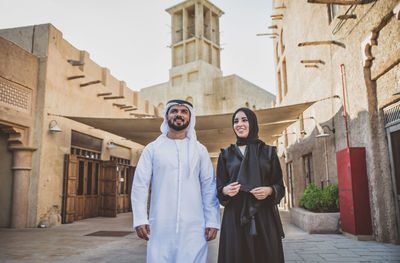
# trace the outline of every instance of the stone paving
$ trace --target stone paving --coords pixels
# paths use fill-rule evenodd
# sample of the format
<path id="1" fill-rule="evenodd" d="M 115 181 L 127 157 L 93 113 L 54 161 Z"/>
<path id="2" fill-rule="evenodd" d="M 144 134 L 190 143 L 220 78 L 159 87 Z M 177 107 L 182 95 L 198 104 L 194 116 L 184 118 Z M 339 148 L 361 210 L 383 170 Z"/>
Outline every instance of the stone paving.
<path id="1" fill-rule="evenodd" d="M 73 223 L 45 229 L 24 229 L 20 230 L 0 228 L 0 263 L 8 263 L 25 262 L 29 263 L 50 262 L 73 263 L 80 262 L 113 263 L 138 263 L 145 262 L 146 252 L 146 242 L 141 240 L 133 233 L 123 237 L 85 236 L 96 231 L 131 231 L 132 214 L 128 213 L 120 214 L 115 218 L 95 218 L 78 221 Z M 358 241 L 343 235 L 338 234 L 325 235 L 309 234 L 296 227 L 288 222 L 287 212 L 281 211 L 286 237 L 283 242 L 286 262 L 400 262 L 400 246 L 391 244 L 380 243 L 373 241 Z M 208 262 L 213 263 L 217 261 L 218 240 L 209 242 L 209 249 Z"/>

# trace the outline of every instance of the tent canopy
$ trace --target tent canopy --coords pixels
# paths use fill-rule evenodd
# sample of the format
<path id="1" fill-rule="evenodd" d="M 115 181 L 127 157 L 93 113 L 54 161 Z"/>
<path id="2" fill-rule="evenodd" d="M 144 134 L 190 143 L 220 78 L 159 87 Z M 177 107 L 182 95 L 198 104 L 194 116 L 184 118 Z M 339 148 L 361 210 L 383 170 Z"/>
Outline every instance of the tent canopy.
<path id="1" fill-rule="evenodd" d="M 114 134 L 131 140 L 140 144 L 145 145 L 154 140 L 161 134 L 160 130 L 160 126 L 163 120 L 161 117 L 141 118 L 106 118 L 92 117 L 62 116 L 67 118 Z M 218 153 L 220 149 L 228 146 L 236 141 L 234 133 L 232 129 L 232 113 L 225 114 L 205 115 L 196 117 L 196 131 L 198 139 L 203 145 L 205 145 L 210 153 Z M 277 138 L 273 136 L 282 133 L 285 128 L 297 121 L 298 117 L 302 113 L 316 101 L 302 103 L 279 107 L 257 110 L 253 111 L 256 113 L 259 125 L 259 137 L 269 145 Z"/>

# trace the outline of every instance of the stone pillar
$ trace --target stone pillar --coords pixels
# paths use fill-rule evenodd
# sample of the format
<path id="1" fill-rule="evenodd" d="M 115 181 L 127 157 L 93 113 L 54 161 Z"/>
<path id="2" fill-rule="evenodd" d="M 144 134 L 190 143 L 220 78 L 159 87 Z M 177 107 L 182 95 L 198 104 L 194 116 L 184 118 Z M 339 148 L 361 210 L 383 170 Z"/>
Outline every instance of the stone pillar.
<path id="1" fill-rule="evenodd" d="M 11 211 L 11 228 L 25 228 L 27 223 L 28 207 L 28 198 L 30 178 L 30 174 L 32 167 L 32 155 L 36 148 L 19 145 L 12 145 L 8 147 L 13 153 L 13 164 L 12 168 L 13 174 L 12 204 Z"/>

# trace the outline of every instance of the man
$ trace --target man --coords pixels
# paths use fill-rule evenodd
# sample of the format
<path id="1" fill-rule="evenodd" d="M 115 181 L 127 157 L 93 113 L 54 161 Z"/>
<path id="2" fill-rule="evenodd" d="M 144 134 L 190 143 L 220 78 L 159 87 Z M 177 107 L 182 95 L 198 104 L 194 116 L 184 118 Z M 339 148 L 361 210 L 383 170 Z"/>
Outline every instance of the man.
<path id="1" fill-rule="evenodd" d="M 198 142 L 194 128 L 195 124 L 195 114 L 191 103 L 181 100 L 171 100 L 166 106 L 164 114 L 164 121 L 161 126 L 162 135 L 145 147 L 140 158 L 135 172 L 131 196 L 134 219 L 134 226 L 139 237 L 148 241 L 147 248 L 147 262 L 161 263 L 166 262 L 174 263 L 179 262 L 206 262 L 208 248 L 207 241 L 214 240 L 220 226 L 219 211 L 219 205 L 216 195 L 216 186 L 212 165 L 206 148 Z M 147 202 L 150 182 L 151 182 L 151 198 L 149 220 L 147 216 Z"/>

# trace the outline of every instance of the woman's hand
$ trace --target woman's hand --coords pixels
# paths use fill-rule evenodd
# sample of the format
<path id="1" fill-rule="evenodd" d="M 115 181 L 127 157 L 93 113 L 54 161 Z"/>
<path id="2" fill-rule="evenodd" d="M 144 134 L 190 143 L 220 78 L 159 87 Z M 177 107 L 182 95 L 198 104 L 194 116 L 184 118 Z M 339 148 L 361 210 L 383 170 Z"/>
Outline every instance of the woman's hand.
<path id="1" fill-rule="evenodd" d="M 258 187 L 251 190 L 250 193 L 254 195 L 255 198 L 259 200 L 263 200 L 273 193 L 273 188 L 269 186 L 265 187 Z"/>
<path id="2" fill-rule="evenodd" d="M 226 186 L 222 189 L 222 193 L 225 195 L 232 197 L 236 195 L 239 191 L 241 185 L 237 182 L 234 182 Z"/>

